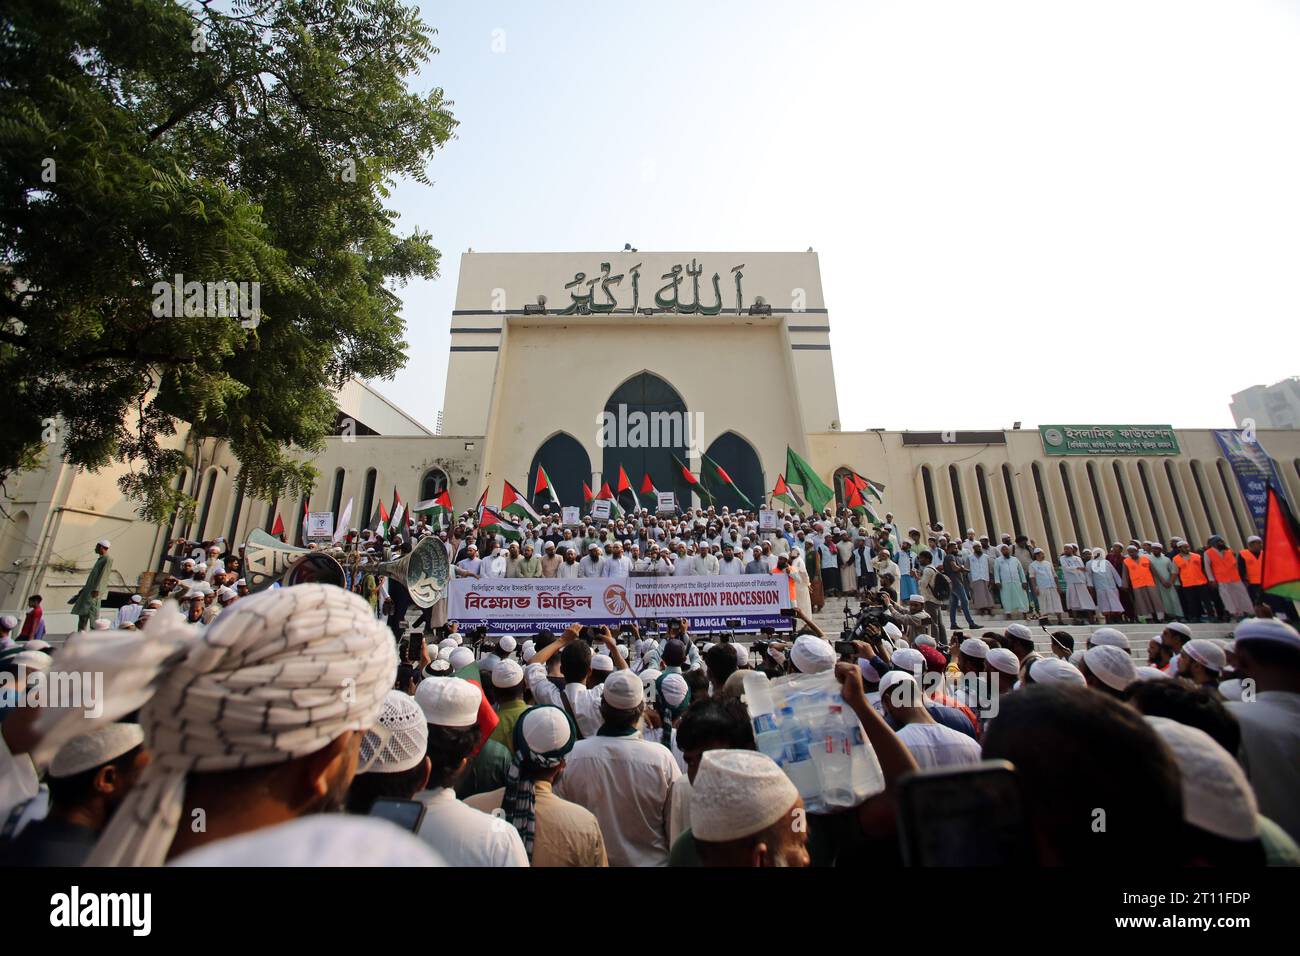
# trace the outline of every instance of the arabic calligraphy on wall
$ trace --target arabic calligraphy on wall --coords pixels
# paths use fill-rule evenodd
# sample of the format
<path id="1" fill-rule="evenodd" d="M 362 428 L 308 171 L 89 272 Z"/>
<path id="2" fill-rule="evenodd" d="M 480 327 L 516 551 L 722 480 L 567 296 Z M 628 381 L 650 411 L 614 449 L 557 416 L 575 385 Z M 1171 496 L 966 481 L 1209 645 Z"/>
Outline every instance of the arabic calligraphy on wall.
<path id="1" fill-rule="evenodd" d="M 564 287 L 572 299 L 568 305 L 554 314 L 560 315 L 580 315 L 621 313 L 650 315 L 660 312 L 709 316 L 720 315 L 724 310 L 721 273 L 714 272 L 707 285 L 711 287 L 711 292 L 706 291 L 707 302 L 701 300 L 701 281 L 705 273 L 703 267 L 693 258 L 689 265 L 676 264 L 659 278 L 666 283 L 653 294 L 654 306 L 641 307 L 641 262 L 632 267 L 626 273 L 612 274 L 610 262 L 602 262 L 600 274 L 590 278 L 580 271 Z M 734 283 L 734 313 L 740 315 L 744 307 L 742 264 L 730 268 Z M 630 307 L 619 308 L 619 293 L 630 296 Z M 545 299 L 539 296 L 539 304 Z"/>

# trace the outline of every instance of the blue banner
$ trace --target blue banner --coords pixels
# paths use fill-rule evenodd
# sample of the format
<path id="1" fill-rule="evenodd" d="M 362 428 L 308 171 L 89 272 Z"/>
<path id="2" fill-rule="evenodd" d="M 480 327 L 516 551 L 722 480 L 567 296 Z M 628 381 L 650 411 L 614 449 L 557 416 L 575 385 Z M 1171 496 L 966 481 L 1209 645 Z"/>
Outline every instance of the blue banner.
<path id="1" fill-rule="evenodd" d="M 1234 474 L 1251 514 L 1257 534 L 1262 535 L 1264 531 L 1267 507 L 1267 491 L 1271 482 L 1285 498 L 1285 487 L 1281 481 L 1274 462 L 1251 432 L 1221 429 L 1214 430 L 1214 434 Z"/>

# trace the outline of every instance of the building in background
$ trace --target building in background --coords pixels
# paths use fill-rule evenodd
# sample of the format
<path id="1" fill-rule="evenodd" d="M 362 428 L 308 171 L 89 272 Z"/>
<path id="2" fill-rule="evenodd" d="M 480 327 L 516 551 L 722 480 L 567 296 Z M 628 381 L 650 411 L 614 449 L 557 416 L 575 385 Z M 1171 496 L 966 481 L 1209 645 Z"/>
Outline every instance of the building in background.
<path id="1" fill-rule="evenodd" d="M 1293 429 L 1300 428 L 1300 377 L 1294 376 L 1268 386 L 1254 386 L 1232 395 L 1231 410 L 1235 422 L 1242 428 L 1251 427 L 1247 424 L 1252 421 L 1255 428 L 1272 428 Z"/>
<path id="2" fill-rule="evenodd" d="M 583 483 L 596 490 L 624 470 L 636 488 L 648 473 L 657 489 L 690 500 L 674 458 L 698 474 L 705 457 L 724 468 L 744 495 L 758 502 L 785 470 L 787 445 L 808 461 L 838 494 L 849 469 L 885 485 L 883 506 L 904 529 L 939 519 L 949 530 L 1028 535 L 1055 556 L 1065 543 L 1104 547 L 1114 541 L 1181 536 L 1201 545 L 1212 532 L 1239 548 L 1254 530 L 1252 512 L 1215 431 L 1144 425 L 1046 425 L 1034 430 L 942 431 L 841 431 L 830 341 L 832 325 L 815 253 L 625 252 L 465 254 L 461 260 L 440 426 L 425 427 L 361 382 L 350 382 L 338 395 L 337 431 L 313 463 L 320 475 L 310 497 L 311 510 L 339 513 L 353 500 L 353 526 L 374 525 L 380 502 L 428 500 L 447 489 L 458 512 L 472 508 L 486 487 L 496 505 L 505 480 L 529 494 L 544 467 L 564 506 L 583 504 Z M 9 482 L 8 520 L 0 524 L 0 609 L 15 612 L 32 592 L 43 593 L 47 615 L 61 610 L 83 582 L 99 538 L 113 541 L 114 589 L 127 592 L 162 563 L 173 538 L 242 542 L 253 528 L 271 529 L 278 513 L 292 542 L 299 541 L 305 501 L 255 501 L 238 494 L 238 463 L 222 443 L 204 442 L 198 467 L 178 479 L 199 501 L 194 521 L 152 525 L 139 521 L 116 489 L 120 466 L 89 475 L 61 465 L 57 445 L 46 451 L 48 466 Z M 1271 457 L 1292 501 L 1300 501 L 1300 431 L 1257 420 L 1257 442 Z"/>

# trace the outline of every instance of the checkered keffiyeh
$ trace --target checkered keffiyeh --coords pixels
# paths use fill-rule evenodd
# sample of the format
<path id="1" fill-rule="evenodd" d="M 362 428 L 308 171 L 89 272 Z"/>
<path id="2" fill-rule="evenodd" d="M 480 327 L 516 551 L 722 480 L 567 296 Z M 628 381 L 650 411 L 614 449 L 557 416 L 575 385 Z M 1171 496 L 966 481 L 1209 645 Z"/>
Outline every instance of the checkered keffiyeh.
<path id="1" fill-rule="evenodd" d="M 135 642 L 117 640 L 115 658 L 99 663 L 135 672 L 131 687 L 151 689 L 139 715 L 152 761 L 117 810 L 88 861 L 88 865 L 161 865 L 175 836 L 184 805 L 187 774 L 271 765 L 311 754 L 349 730 L 365 731 L 374 724 L 396 672 L 397 656 L 392 634 L 361 597 L 330 585 L 304 584 L 245 597 L 228 608 L 205 630 L 187 624 L 174 603 L 169 601 Z M 75 647 L 69 658 L 55 662 L 60 669 L 80 669 Z"/>

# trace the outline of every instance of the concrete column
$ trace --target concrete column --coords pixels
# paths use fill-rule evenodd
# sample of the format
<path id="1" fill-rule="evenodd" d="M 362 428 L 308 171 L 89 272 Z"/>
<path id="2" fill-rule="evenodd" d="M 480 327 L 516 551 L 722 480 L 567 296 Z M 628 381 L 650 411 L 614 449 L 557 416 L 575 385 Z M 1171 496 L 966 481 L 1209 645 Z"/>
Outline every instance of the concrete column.
<path id="1" fill-rule="evenodd" d="M 1122 464 L 1132 509 L 1140 526 L 1133 534 L 1141 540 L 1151 539 L 1157 532 L 1157 527 L 1150 507 L 1147 502 L 1137 461 L 1132 459 L 1127 459 Z"/>

